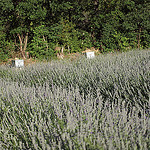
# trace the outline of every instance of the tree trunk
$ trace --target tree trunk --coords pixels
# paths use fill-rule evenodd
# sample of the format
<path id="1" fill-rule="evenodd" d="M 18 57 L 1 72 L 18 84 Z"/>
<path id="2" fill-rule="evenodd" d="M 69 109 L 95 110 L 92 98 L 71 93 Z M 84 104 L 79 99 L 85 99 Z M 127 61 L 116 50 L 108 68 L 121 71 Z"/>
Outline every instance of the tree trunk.
<path id="1" fill-rule="evenodd" d="M 20 51 L 23 57 L 22 43 L 22 40 L 20 34 L 17 34 L 18 37 L 20 42 Z"/>
<path id="2" fill-rule="evenodd" d="M 64 48 L 62 45 L 61 53 L 63 54 Z"/>
<path id="3" fill-rule="evenodd" d="M 70 55 L 70 48 L 68 44 L 68 51 Z"/>
<path id="4" fill-rule="evenodd" d="M 25 55 L 25 51 L 27 47 L 28 35 L 28 34 L 27 32 L 24 40 L 24 47 L 23 52 Z"/>
<path id="5" fill-rule="evenodd" d="M 20 51 L 23 58 L 26 59 L 25 52 L 26 48 L 27 48 L 28 34 L 27 32 L 25 38 L 23 37 L 23 33 L 20 37 L 20 34 L 17 34 L 18 37 L 20 42 Z M 24 46 L 23 44 L 24 42 Z"/>
<path id="6" fill-rule="evenodd" d="M 43 34 L 43 39 L 45 43 L 44 43 L 46 46 L 48 51 L 48 45 L 44 36 Z"/>

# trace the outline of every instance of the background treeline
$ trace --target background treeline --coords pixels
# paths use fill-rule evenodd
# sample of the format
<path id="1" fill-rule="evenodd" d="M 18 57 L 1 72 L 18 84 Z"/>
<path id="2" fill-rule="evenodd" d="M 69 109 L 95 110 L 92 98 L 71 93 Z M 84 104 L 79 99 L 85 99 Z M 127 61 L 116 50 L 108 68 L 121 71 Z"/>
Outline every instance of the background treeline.
<path id="1" fill-rule="evenodd" d="M 40 59 L 45 58 L 49 58 L 55 55 L 55 47 L 59 46 L 65 48 L 64 53 L 70 53 L 79 52 L 87 48 L 94 47 L 100 50 L 100 52 L 116 51 L 123 51 L 128 49 L 139 48 L 146 48 L 150 47 L 150 4 L 149 0 L 79 0 L 18 0 L 0 0 L 0 61 L 5 61 L 11 57 L 21 57 L 26 58 L 29 52 L 30 57 L 35 57 Z"/>

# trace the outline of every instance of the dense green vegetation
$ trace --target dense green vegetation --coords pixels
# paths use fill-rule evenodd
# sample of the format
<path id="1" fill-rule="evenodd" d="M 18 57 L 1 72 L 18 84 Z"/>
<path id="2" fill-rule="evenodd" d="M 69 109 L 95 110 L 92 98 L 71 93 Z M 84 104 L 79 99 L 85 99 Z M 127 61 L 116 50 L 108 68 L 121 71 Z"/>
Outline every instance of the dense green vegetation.
<path id="1" fill-rule="evenodd" d="M 149 131 L 150 115 L 150 51 L 146 50 L 124 52 L 117 55 L 112 54 L 100 55 L 93 59 L 86 59 L 82 57 L 75 61 L 71 62 L 68 60 L 62 61 L 53 61 L 49 63 L 38 63 L 21 69 L 17 68 L 10 68 L 6 66 L 0 66 L 0 140 L 1 138 L 0 149 L 4 150 L 9 149 L 18 149 L 45 150 L 56 149 L 75 150 L 130 150 L 134 149 L 141 150 L 150 150 L 150 133 Z"/>
<path id="2" fill-rule="evenodd" d="M 75 52 L 84 50 L 85 48 L 89 48 L 93 47 L 98 48 L 100 52 L 117 51 L 124 51 L 128 49 L 137 48 L 146 48 L 150 47 L 150 18 L 149 14 L 150 10 L 150 4 L 149 0 L 68 0 L 6 0 L 0 0 L 0 46 L 0 61 L 6 61 L 10 57 L 27 57 L 27 52 L 29 52 L 30 56 L 43 59 L 44 58 L 49 58 L 55 55 L 56 52 L 54 51 L 55 47 L 59 46 L 65 48 L 64 53 Z"/>

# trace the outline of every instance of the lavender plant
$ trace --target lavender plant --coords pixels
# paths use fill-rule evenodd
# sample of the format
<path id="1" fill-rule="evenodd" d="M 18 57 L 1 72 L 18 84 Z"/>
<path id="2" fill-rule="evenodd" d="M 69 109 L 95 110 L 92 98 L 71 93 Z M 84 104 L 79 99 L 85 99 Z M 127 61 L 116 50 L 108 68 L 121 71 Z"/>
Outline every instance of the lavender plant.
<path id="1" fill-rule="evenodd" d="M 67 150 L 76 149 L 98 149 L 102 150 L 109 149 L 119 150 L 141 149 L 146 150 L 150 149 L 150 96 L 149 70 L 150 62 L 149 63 L 150 52 L 146 50 L 144 51 L 133 51 L 115 55 L 100 56 L 90 60 L 83 57 L 73 62 L 67 61 L 63 61 L 47 63 L 42 63 L 27 67 L 20 70 L 13 68 L 8 68 L 1 65 L 0 72 L 0 136 L 1 140 L 0 145 L 0 149 L 69 149 Z"/>

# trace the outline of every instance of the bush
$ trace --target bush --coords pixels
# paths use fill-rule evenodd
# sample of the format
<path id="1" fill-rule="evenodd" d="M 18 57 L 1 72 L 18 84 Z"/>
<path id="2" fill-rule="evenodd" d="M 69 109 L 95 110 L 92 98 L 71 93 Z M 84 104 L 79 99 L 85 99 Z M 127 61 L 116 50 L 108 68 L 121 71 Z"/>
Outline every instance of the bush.
<path id="1" fill-rule="evenodd" d="M 0 51 L 0 62 L 4 62 L 7 61 L 8 57 L 7 54 L 5 54 L 1 49 Z"/>

